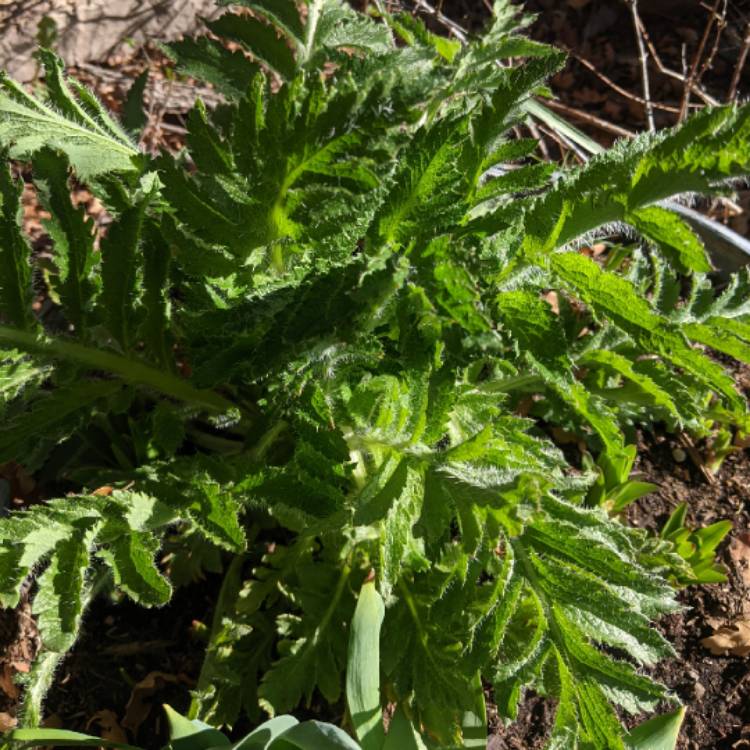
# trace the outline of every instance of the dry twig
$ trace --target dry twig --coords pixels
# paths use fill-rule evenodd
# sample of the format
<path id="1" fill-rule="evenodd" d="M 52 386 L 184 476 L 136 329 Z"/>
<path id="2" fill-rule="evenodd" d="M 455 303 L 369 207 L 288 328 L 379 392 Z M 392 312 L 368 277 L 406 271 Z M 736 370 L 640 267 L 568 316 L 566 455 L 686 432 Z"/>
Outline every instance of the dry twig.
<path id="1" fill-rule="evenodd" d="M 563 133 L 541 125 L 538 125 L 539 130 L 553 140 L 557 144 L 561 154 L 561 160 L 564 161 L 566 156 L 566 151 L 571 151 L 582 165 L 588 160 L 587 154 L 582 151 L 576 143 L 566 137 Z"/>
<path id="2" fill-rule="evenodd" d="M 650 102 L 620 86 L 615 82 L 597 69 L 594 64 L 574 51 L 568 49 L 567 52 L 582 65 L 592 72 L 598 78 L 604 83 L 622 96 L 626 98 L 644 105 L 650 104 L 651 108 L 678 114 L 680 110 L 676 107 L 655 102 Z"/>
<path id="3" fill-rule="evenodd" d="M 651 132 L 655 132 L 656 128 L 654 118 L 654 108 L 651 100 L 650 89 L 650 83 L 648 69 L 648 58 L 644 43 L 643 37 L 640 30 L 641 25 L 638 9 L 637 0 L 627 0 L 632 16 L 638 48 L 639 54 L 639 60 L 641 69 L 642 87 L 646 118 L 648 127 Z"/>
<path id="4" fill-rule="evenodd" d="M 734 101 L 737 95 L 741 76 L 750 48 L 750 22 L 748 22 L 745 28 L 745 33 L 737 62 L 734 69 L 727 97 L 729 102 Z"/>
<path id="5" fill-rule="evenodd" d="M 647 46 L 652 59 L 660 73 L 681 82 L 686 86 L 688 83 L 685 75 L 671 69 L 666 66 L 663 62 L 651 39 L 645 26 L 641 21 L 639 24 L 640 31 Z M 706 104 L 713 106 L 717 105 L 718 101 L 705 92 L 699 84 L 695 81 L 690 84 L 691 92 L 697 96 Z M 676 108 L 674 112 L 680 112 Z"/>
<path id="6" fill-rule="evenodd" d="M 425 0 L 415 0 L 413 9 L 421 11 L 436 18 L 436 20 L 448 30 L 457 39 L 463 43 L 468 42 L 468 33 L 459 25 L 443 14 L 440 9 L 434 7 Z"/>
<path id="7" fill-rule="evenodd" d="M 544 105 L 578 120 L 620 137 L 633 138 L 636 134 L 632 131 L 619 126 L 604 119 L 591 114 L 584 111 L 567 105 L 559 101 L 546 99 Z"/>
<path id="8" fill-rule="evenodd" d="M 545 140 L 533 120 L 529 119 L 526 124 L 532 136 L 537 142 L 542 155 L 545 161 L 550 161 L 550 154 Z"/>
<path id="9" fill-rule="evenodd" d="M 719 14 L 719 10 L 722 0 L 715 0 L 711 10 L 711 14 L 693 59 L 686 79 L 679 117 L 679 122 L 683 122 L 687 115 L 688 107 L 693 83 L 700 81 L 700 77 L 708 66 L 704 66 L 699 74 L 698 66 L 703 58 L 704 52 L 712 29 L 717 19 L 722 17 Z M 711 56 L 709 56 L 709 64 L 711 60 Z"/>
<path id="10" fill-rule="evenodd" d="M 712 65 L 718 51 L 719 46 L 723 31 L 726 26 L 726 20 L 728 0 L 722 0 L 723 4 L 722 12 L 714 14 L 714 20 L 717 26 L 717 30 L 712 48 L 708 56 L 702 66 L 698 75 L 698 81 Z M 702 7 L 708 7 L 702 3 Z"/>

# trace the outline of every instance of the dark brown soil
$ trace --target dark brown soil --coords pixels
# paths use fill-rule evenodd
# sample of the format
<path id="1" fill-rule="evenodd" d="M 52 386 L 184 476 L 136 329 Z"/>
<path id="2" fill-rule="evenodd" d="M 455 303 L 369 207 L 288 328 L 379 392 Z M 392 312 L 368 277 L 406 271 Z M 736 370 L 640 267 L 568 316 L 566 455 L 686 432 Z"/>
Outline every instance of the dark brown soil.
<path id="1" fill-rule="evenodd" d="M 679 447 L 670 439 L 658 443 L 651 441 L 639 467 L 650 480 L 660 485 L 659 491 L 643 499 L 633 507 L 629 515 L 631 522 L 650 528 L 660 527 L 678 503 L 688 502 L 692 524 L 702 527 L 721 519 L 730 519 L 735 527 L 722 545 L 720 557 L 728 571 L 728 583 L 688 588 L 679 597 L 686 608 L 685 612 L 663 619 L 661 629 L 677 650 L 677 658 L 662 663 L 654 670 L 654 676 L 669 686 L 688 707 L 680 748 L 688 750 L 750 747 L 750 674 L 746 657 L 712 655 L 700 640 L 714 633 L 711 623 L 730 623 L 748 614 L 750 608 L 747 571 L 729 554 L 732 544 L 747 534 L 750 524 L 750 453 L 744 451 L 727 458 L 714 484 L 708 483 L 696 468 L 686 463 L 676 464 L 673 453 Z"/>
<path id="2" fill-rule="evenodd" d="M 628 520 L 633 524 L 656 531 L 660 529 L 673 510 L 683 501 L 689 504 L 690 525 L 704 526 L 722 519 L 731 519 L 735 527 L 720 548 L 720 558 L 727 567 L 728 583 L 688 588 L 679 593 L 679 599 L 685 607 L 684 612 L 664 618 L 658 626 L 675 647 L 677 656 L 658 665 L 651 674 L 671 689 L 688 708 L 679 748 L 683 750 L 725 750 L 750 747 L 750 672 L 746 658 L 734 656 L 714 656 L 700 641 L 714 631 L 709 622 L 730 622 L 750 612 L 750 599 L 742 568 L 729 553 L 731 542 L 750 530 L 750 452 L 745 450 L 726 459 L 714 483 L 709 483 L 700 470 L 690 463 L 675 461 L 674 453 L 680 447 L 673 438 L 648 436 L 643 438 L 642 453 L 636 468 L 646 480 L 660 485 L 658 491 L 642 499 L 628 510 Z M 488 750 L 535 750 L 542 747 L 553 718 L 554 704 L 531 694 L 524 703 L 516 723 L 504 728 L 496 719 L 491 724 L 492 733 Z"/>
<path id="3" fill-rule="evenodd" d="M 145 747 L 158 747 L 167 739 L 161 705 L 167 703 L 180 712 L 186 712 L 190 702 L 189 690 L 194 686 L 203 659 L 204 643 L 195 635 L 194 620 L 200 620 L 210 625 L 210 612 L 221 581 L 214 575 L 205 581 L 178 590 L 169 605 L 159 609 L 145 609 L 127 600 L 119 602 L 99 600 L 87 614 L 81 639 L 65 662 L 47 701 L 47 714 L 53 717 L 54 723 L 68 728 L 97 734 L 107 724 L 129 730 L 130 741 Z"/>
<path id="4" fill-rule="evenodd" d="M 493 707 L 489 706 L 489 735 L 487 750 L 542 750 L 546 741 L 547 732 L 552 725 L 554 718 L 554 703 L 537 695 L 529 693 L 525 697 L 523 705 L 515 722 L 507 726 L 503 726 L 494 712 Z"/>

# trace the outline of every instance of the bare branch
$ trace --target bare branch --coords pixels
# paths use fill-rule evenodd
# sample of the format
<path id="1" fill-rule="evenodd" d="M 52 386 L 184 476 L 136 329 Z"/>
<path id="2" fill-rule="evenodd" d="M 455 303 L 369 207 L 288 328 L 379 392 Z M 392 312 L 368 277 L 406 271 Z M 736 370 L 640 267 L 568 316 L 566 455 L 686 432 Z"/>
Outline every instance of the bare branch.
<path id="1" fill-rule="evenodd" d="M 639 27 L 648 48 L 650 54 L 660 73 L 674 79 L 686 84 L 686 76 L 667 67 L 663 62 L 651 39 L 645 26 L 641 20 Z M 694 81 L 691 85 L 692 93 L 699 97 L 704 103 L 715 107 L 719 102 L 708 94 Z M 679 110 L 674 111 L 679 112 Z"/>
<path id="2" fill-rule="evenodd" d="M 637 0 L 626 0 L 630 8 L 633 21 L 638 48 L 642 82 L 643 98 L 645 106 L 645 111 L 648 128 L 653 133 L 656 129 L 650 91 L 650 83 L 648 69 L 648 58 L 641 30 L 641 25 L 638 9 Z"/>
<path id="3" fill-rule="evenodd" d="M 687 114 L 693 83 L 699 82 L 698 67 L 703 57 L 704 53 L 710 34 L 715 22 L 720 16 L 718 11 L 722 0 L 715 0 L 711 10 L 711 14 L 693 59 L 686 79 L 679 117 L 680 123 L 684 120 Z"/>
<path id="4" fill-rule="evenodd" d="M 559 101 L 547 99 L 544 105 L 578 120 L 587 123 L 600 129 L 618 136 L 626 138 L 632 138 L 636 135 L 634 132 L 579 109 L 567 105 Z"/>
<path id="5" fill-rule="evenodd" d="M 745 28 L 745 33 L 737 62 L 734 69 L 727 97 L 728 101 L 731 102 L 735 100 L 737 96 L 740 79 L 750 48 L 750 22 L 748 22 Z"/>
<path id="6" fill-rule="evenodd" d="M 624 97 L 633 101 L 646 105 L 647 103 L 646 99 L 635 94 L 620 86 L 596 68 L 594 64 L 573 50 L 566 50 L 572 57 L 589 70 L 603 82 L 615 91 Z M 657 109 L 673 113 L 679 113 L 679 108 L 672 106 L 663 104 L 656 102 L 651 102 L 651 108 Z"/>

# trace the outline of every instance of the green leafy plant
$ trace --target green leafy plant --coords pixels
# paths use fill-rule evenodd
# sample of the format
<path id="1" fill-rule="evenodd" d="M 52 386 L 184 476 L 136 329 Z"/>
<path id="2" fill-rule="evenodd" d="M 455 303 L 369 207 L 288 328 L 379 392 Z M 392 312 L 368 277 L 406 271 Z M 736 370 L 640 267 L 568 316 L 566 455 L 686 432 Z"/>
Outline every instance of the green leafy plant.
<path id="1" fill-rule="evenodd" d="M 265 722 L 237 742 L 233 742 L 221 732 L 200 721 L 187 719 L 165 704 L 164 708 L 169 723 L 170 739 L 164 750 L 204 750 L 225 748 L 229 750 L 358 750 L 359 746 L 342 730 L 331 724 L 315 721 L 298 722 L 294 717 L 286 715 L 276 717 Z M 22 747 L 38 747 L 43 746 L 104 747 L 119 750 L 141 750 L 141 748 L 72 731 L 40 728 L 36 729 L 19 729 L 11 733 L 11 739 Z"/>
<path id="2" fill-rule="evenodd" d="M 211 83 L 226 99 L 213 111 L 198 101 L 189 116 L 186 150 L 154 157 L 137 149 L 138 90 L 122 127 L 85 87 L 65 77 L 60 60 L 44 51 L 46 96 L 33 97 L 7 77 L 0 80 L 0 143 L 10 158 L 28 163 L 42 205 L 53 259 L 40 274 L 20 223 L 21 186 L 7 167 L 0 174 L 0 397 L 0 461 L 19 460 L 60 497 L 0 521 L 0 604 L 14 607 L 30 574 L 38 581 L 34 602 L 44 648 L 27 681 L 24 723 L 35 727 L 56 666 L 74 642 L 90 598 L 113 587 L 146 607 L 165 603 L 175 582 L 227 562 L 190 717 L 230 728 L 240 715 L 285 714 L 318 694 L 334 705 L 348 692 L 353 726 L 368 749 L 376 745 L 381 709 L 391 703 L 408 735 L 437 747 L 471 746 L 483 726 L 483 687 L 490 685 L 501 717 L 512 721 L 528 686 L 558 701 L 549 747 L 624 748 L 627 738 L 614 706 L 632 714 L 651 710 L 669 694 L 639 669 L 672 652 L 650 621 L 675 609 L 667 542 L 627 527 L 613 514 L 638 494 L 627 482 L 634 454 L 624 434 L 634 426 L 661 422 L 674 429 L 747 424 L 746 405 L 728 373 L 703 348 L 750 360 L 746 273 L 718 296 L 705 279 L 711 268 L 699 240 L 661 201 L 676 193 L 715 193 L 750 172 L 750 107 L 706 109 L 677 130 L 641 136 L 573 170 L 534 161 L 535 141 L 515 138 L 529 102 L 564 61 L 561 54 L 521 37 L 516 8 L 500 0 L 485 36 L 461 48 L 428 32 L 409 15 L 363 15 L 336 0 L 246 0 L 209 25 L 211 35 L 168 47 L 179 71 Z M 643 238 L 643 246 L 609 268 L 575 250 L 583 240 L 628 226 Z M 382 618 L 377 676 L 373 656 L 359 680 L 353 672 L 364 604 Z M 550 425 L 572 432 L 597 459 L 597 470 L 572 466 L 547 434 Z M 69 198 L 73 180 L 82 181 L 104 204 L 112 222 L 101 230 Z M 52 311 L 41 319 L 32 305 L 42 283 Z"/>
<path id="3" fill-rule="evenodd" d="M 170 738 L 165 750 L 205 750 L 209 748 L 239 750 L 351 750 L 366 749 L 369 745 L 356 743 L 339 728 L 331 724 L 315 721 L 300 722 L 288 715 L 276 717 L 265 722 L 238 741 L 232 742 L 222 733 L 202 722 L 187 719 L 165 704 L 164 708 L 169 722 Z M 41 728 L 14 730 L 10 738 L 22 748 L 46 746 L 103 747 L 119 750 L 142 750 L 136 747 L 66 730 Z M 643 723 L 628 734 L 626 741 L 630 750 L 674 750 L 684 712 L 683 708 L 671 714 L 666 714 Z M 391 744 L 386 743 L 383 747 L 408 749 L 425 747 L 419 740 L 412 741 L 410 734 L 414 729 L 397 713 L 391 722 L 389 733 Z"/>
<path id="4" fill-rule="evenodd" d="M 612 512 L 617 513 L 621 511 L 634 501 L 659 488 L 652 483 L 632 479 L 631 474 L 637 453 L 635 445 L 631 445 L 614 456 L 610 456 L 607 452 L 602 452 L 595 463 L 586 455 L 587 468 L 598 475 L 588 492 L 587 500 L 589 504 L 603 506 Z"/>
<path id="5" fill-rule="evenodd" d="M 717 547 L 733 527 L 730 521 L 719 521 L 703 528 L 691 529 L 685 525 L 688 509 L 687 503 L 681 503 L 673 512 L 659 534 L 661 538 L 670 542 L 674 550 L 686 563 L 682 570 L 674 570 L 675 581 L 681 585 L 719 583 L 726 581 L 726 569 L 722 564 L 715 561 Z"/>
<path id="6" fill-rule="evenodd" d="M 225 747 L 232 750 L 371 750 L 424 750 L 427 746 L 400 707 L 389 720 L 387 733 L 384 728 L 379 685 L 380 659 L 380 632 L 385 612 L 384 602 L 371 579 L 363 584 L 351 624 L 347 679 L 347 701 L 352 725 L 359 743 L 334 725 L 315 721 L 298 722 L 293 716 L 284 715 L 268 720 L 236 742 L 231 742 L 225 735 L 201 721 L 189 719 L 177 713 L 168 705 L 163 706 L 169 722 L 170 738 L 165 750 L 202 750 Z M 656 717 L 629 731 L 623 739 L 629 750 L 674 750 L 685 709 Z M 41 728 L 14 730 L 8 737 L 21 748 L 43 746 L 107 747 L 122 750 L 141 750 L 132 746 L 66 730 Z M 476 707 L 464 717 L 464 748 L 486 747 L 487 729 L 483 698 Z"/>

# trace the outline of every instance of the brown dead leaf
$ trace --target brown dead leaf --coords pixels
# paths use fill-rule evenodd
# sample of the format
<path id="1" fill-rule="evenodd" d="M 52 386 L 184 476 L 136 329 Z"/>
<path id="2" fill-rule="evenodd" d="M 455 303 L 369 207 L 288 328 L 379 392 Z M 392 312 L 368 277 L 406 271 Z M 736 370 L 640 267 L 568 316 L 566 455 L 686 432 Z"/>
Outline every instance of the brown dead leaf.
<path id="1" fill-rule="evenodd" d="M 516 408 L 515 413 L 522 417 L 527 417 L 534 405 L 534 400 L 531 396 L 527 396 L 520 400 Z"/>
<path id="2" fill-rule="evenodd" d="M 15 505 L 24 506 L 36 503 L 39 499 L 36 482 L 26 471 L 22 466 L 13 461 L 0 464 L 0 477 L 6 480 L 9 485 L 10 496 Z"/>
<path id="3" fill-rule="evenodd" d="M 118 656 L 118 657 L 131 656 L 144 653 L 162 651 L 170 647 L 175 645 L 175 641 L 159 640 L 151 640 L 153 641 L 133 642 L 113 645 L 103 649 L 102 654 Z"/>
<path id="4" fill-rule="evenodd" d="M 14 729 L 17 725 L 17 719 L 10 714 L 6 712 L 0 712 L 0 732 L 5 732 Z"/>
<path id="5" fill-rule="evenodd" d="M 580 438 L 576 433 L 557 426 L 552 426 L 550 432 L 554 441 L 559 445 L 577 444 L 580 442 Z"/>
<path id="6" fill-rule="evenodd" d="M 32 611 L 31 604 L 27 601 L 23 601 L 17 610 L 18 622 L 18 628 L 16 640 L 7 647 L 6 657 L 17 671 L 27 673 L 35 659 L 41 645 L 41 641 Z"/>
<path id="7" fill-rule="evenodd" d="M 575 78 L 573 74 L 568 71 L 564 71 L 557 74 L 552 80 L 555 90 L 569 90 L 575 83 Z"/>
<path id="8" fill-rule="evenodd" d="M 729 547 L 729 554 L 736 569 L 746 586 L 750 587 L 750 532 L 746 530 L 733 535 Z"/>
<path id="9" fill-rule="evenodd" d="M 94 714 L 86 724 L 86 730 L 90 731 L 93 725 L 97 725 L 101 728 L 99 733 L 102 739 L 125 744 L 129 742 L 128 736 L 121 726 L 117 716 L 113 711 L 105 709 Z"/>
<path id="10" fill-rule="evenodd" d="M 601 242 L 580 248 L 579 252 L 584 255 L 588 257 L 597 258 L 604 254 L 607 249 L 607 244 Z"/>
<path id="11" fill-rule="evenodd" d="M 718 628 L 713 635 L 701 640 L 701 645 L 710 650 L 713 655 L 731 655 L 743 657 L 750 655 L 750 620 L 742 619 L 731 624 L 727 623 Z"/>
<path id="12" fill-rule="evenodd" d="M 126 707 L 125 715 L 120 725 L 135 734 L 148 716 L 153 706 L 153 702 L 149 699 L 155 694 L 159 692 L 168 684 L 182 683 L 188 685 L 192 682 L 183 674 L 176 675 L 155 671 L 150 673 L 133 687 L 130 698 Z"/>
<path id="13" fill-rule="evenodd" d="M 20 694 L 20 691 L 18 687 L 14 682 L 14 671 L 11 664 L 2 664 L 2 669 L 0 672 L 0 689 L 9 699 L 13 701 L 17 700 Z"/>
<path id="14" fill-rule="evenodd" d="M 604 243 L 596 243 L 591 246 L 592 252 L 595 258 L 599 256 L 606 252 L 608 246 Z"/>
<path id="15" fill-rule="evenodd" d="M 541 296 L 548 304 L 552 310 L 558 316 L 560 312 L 560 305 L 559 296 L 556 291 L 551 291 Z"/>

